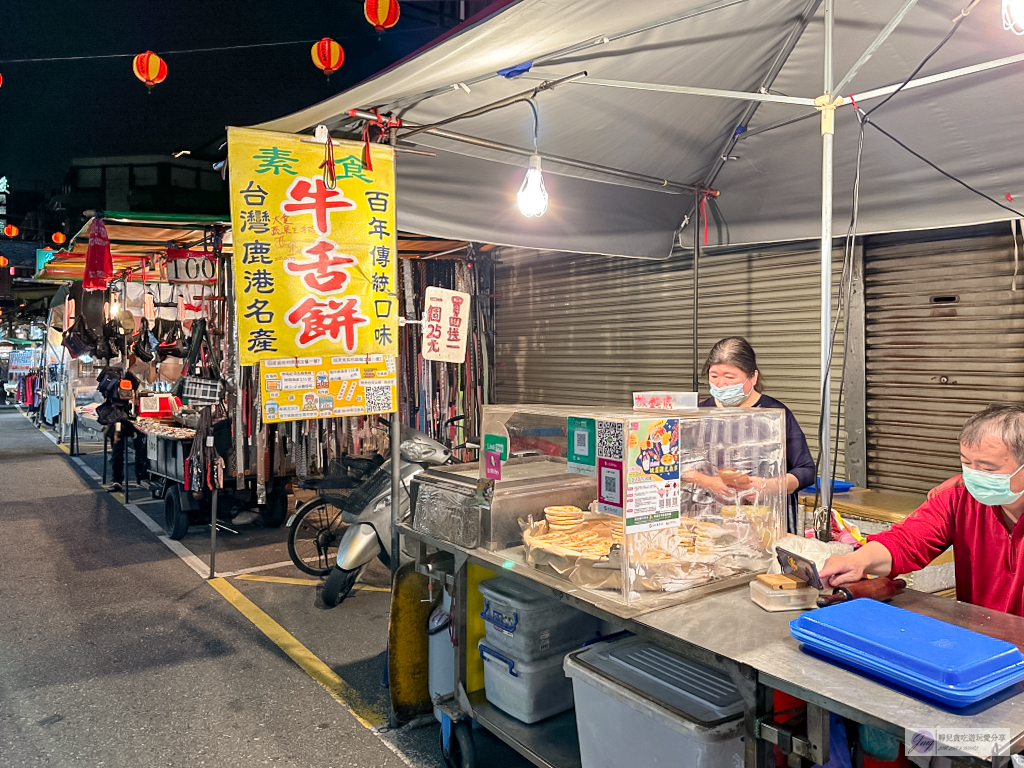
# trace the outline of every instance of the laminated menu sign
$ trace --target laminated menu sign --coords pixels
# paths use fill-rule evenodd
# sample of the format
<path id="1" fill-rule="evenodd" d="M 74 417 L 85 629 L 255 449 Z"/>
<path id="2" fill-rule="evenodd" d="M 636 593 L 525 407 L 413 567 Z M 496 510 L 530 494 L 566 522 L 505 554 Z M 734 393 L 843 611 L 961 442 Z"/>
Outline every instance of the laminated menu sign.
<path id="1" fill-rule="evenodd" d="M 309 356 L 297 358 L 277 358 L 263 361 L 260 367 L 261 399 L 264 421 L 269 423 L 314 418 L 324 418 L 392 412 L 396 406 L 396 373 L 393 357 L 381 355 L 341 355 L 337 356 Z"/>
<path id="2" fill-rule="evenodd" d="M 421 355 L 427 360 L 455 363 L 464 363 L 466 356 L 467 333 L 469 328 L 470 312 L 470 294 L 433 286 L 428 286 L 424 292 L 424 316 L 421 324 L 422 330 Z"/>
<path id="3" fill-rule="evenodd" d="M 567 452 L 568 471 L 572 473 L 589 476 L 596 476 L 596 424 L 594 419 L 572 417 L 568 417 L 567 422 L 568 443 Z"/>
<path id="4" fill-rule="evenodd" d="M 396 356 L 398 321 L 396 285 L 396 225 L 393 148 L 376 144 L 370 146 L 372 165 L 362 163 L 363 143 L 348 141 L 334 141 L 335 181 L 324 180 L 325 145 L 302 136 L 247 129 L 228 128 L 228 152 L 232 217 L 234 291 L 237 317 L 240 364 L 249 365 L 286 357 L 353 355 Z"/>
<path id="5" fill-rule="evenodd" d="M 625 529 L 628 534 L 677 526 L 680 513 L 679 419 L 638 419 L 629 423 L 627 442 L 627 482 L 625 504 Z"/>

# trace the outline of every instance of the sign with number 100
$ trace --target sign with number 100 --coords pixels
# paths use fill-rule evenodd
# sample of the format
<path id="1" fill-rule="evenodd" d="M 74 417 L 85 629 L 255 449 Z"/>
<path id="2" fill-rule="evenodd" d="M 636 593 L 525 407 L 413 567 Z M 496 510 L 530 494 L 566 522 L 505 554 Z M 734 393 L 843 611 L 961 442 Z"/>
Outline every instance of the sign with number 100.
<path id="1" fill-rule="evenodd" d="M 177 284 L 215 284 L 217 279 L 217 265 L 216 258 L 213 254 L 177 249 L 168 249 L 166 262 L 168 283 Z"/>

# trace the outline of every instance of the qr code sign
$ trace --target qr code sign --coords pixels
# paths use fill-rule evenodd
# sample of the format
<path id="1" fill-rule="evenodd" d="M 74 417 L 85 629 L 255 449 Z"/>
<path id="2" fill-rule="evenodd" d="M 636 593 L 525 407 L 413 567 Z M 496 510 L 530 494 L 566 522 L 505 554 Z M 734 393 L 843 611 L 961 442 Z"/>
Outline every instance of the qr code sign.
<path id="1" fill-rule="evenodd" d="M 380 413 L 395 411 L 392 398 L 393 388 L 391 385 L 368 385 L 364 387 L 364 400 L 367 413 Z"/>
<path id="2" fill-rule="evenodd" d="M 623 448 L 623 429 L 622 424 L 618 422 L 597 420 L 596 424 L 597 442 L 597 454 L 598 458 L 624 459 Z"/>

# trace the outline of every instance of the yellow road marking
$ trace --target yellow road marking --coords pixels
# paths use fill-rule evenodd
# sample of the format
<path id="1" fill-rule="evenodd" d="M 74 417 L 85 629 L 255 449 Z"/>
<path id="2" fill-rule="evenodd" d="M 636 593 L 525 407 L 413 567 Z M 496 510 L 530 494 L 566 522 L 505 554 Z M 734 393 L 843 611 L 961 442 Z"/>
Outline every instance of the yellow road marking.
<path id="1" fill-rule="evenodd" d="M 267 576 L 254 574 L 242 574 L 231 578 L 241 580 L 304 586 L 314 586 L 322 583 L 320 579 L 288 577 Z M 353 591 L 381 592 L 390 592 L 390 588 L 359 584 L 353 586 Z"/>
<path id="2" fill-rule="evenodd" d="M 57 448 L 64 452 L 65 454 L 70 455 L 69 448 L 64 444 L 60 443 L 53 441 Z M 37 426 L 38 430 L 45 435 L 47 435 L 47 431 L 41 426 Z"/>
<path id="3" fill-rule="evenodd" d="M 223 578 L 215 578 L 207 582 L 266 636 L 279 647 L 314 680 L 324 688 L 332 698 L 345 707 L 365 728 L 374 729 L 388 721 L 385 715 L 366 704 L 355 690 L 341 679 L 334 671 L 261 609 Z"/>
<path id="4" fill-rule="evenodd" d="M 315 586 L 322 582 L 318 579 L 313 579 L 269 576 L 265 576 L 250 574 L 243 574 L 233 577 L 234 579 L 241 580 L 305 586 Z"/>

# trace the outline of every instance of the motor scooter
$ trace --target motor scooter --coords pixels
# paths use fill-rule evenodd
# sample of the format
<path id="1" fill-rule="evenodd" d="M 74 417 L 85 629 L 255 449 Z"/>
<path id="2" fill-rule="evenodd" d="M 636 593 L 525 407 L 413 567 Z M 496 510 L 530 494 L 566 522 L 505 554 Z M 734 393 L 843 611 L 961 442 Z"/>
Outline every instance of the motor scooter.
<path id="1" fill-rule="evenodd" d="M 391 463 L 390 459 L 379 466 L 351 496 L 345 506 L 350 510 L 360 510 L 354 517 L 344 516 L 348 525 L 337 547 L 336 563 L 328 574 L 321 593 L 322 602 L 329 607 L 337 606 L 348 595 L 362 570 L 377 556 L 386 567 L 391 567 L 390 554 L 392 534 Z M 401 429 L 400 453 L 401 457 L 400 472 L 404 492 L 400 496 L 396 520 L 404 520 L 411 510 L 408 486 L 411 479 L 428 467 L 443 465 L 453 461 L 452 450 L 423 433 L 403 425 Z"/>

